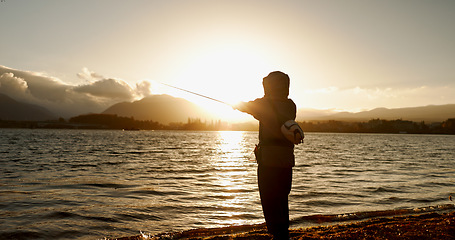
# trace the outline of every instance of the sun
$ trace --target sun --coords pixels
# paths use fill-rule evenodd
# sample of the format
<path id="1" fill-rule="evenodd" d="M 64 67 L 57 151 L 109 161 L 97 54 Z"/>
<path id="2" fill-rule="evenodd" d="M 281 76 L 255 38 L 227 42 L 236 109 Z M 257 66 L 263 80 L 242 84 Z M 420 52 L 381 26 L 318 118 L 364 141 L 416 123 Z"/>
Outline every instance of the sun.
<path id="1" fill-rule="evenodd" d="M 267 75 L 270 70 L 270 64 L 266 63 L 266 58 L 259 53 L 244 46 L 232 45 L 220 45 L 205 49 L 194 56 L 185 68 L 181 69 L 181 72 L 177 80 L 173 84 L 187 90 L 219 100 L 233 105 L 241 101 L 250 101 L 263 96 L 262 83 L 262 78 Z M 237 113 L 230 107 L 224 104 L 214 101 L 192 94 L 180 92 L 179 95 L 197 104 L 224 119 L 229 120 L 238 119 L 242 117 L 243 113 Z"/>

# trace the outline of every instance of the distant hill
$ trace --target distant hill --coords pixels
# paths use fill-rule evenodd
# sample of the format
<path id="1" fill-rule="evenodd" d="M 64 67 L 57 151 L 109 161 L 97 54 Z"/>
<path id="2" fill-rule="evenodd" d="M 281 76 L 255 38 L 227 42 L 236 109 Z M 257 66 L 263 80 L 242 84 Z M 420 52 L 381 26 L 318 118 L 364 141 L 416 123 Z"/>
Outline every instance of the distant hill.
<path id="1" fill-rule="evenodd" d="M 324 110 L 308 108 L 300 108 L 302 109 L 298 109 L 297 114 L 297 118 L 296 116 L 297 121 L 320 120 L 323 119 L 328 116 L 334 114 L 334 111 L 332 110 Z"/>
<path id="2" fill-rule="evenodd" d="M 103 114 L 117 114 L 118 116 L 133 117 L 137 120 L 150 120 L 161 123 L 166 124 L 173 122 L 187 122 L 189 118 L 201 118 L 203 121 L 211 116 L 201 108 L 185 99 L 177 98 L 167 95 L 151 95 L 153 96 L 146 97 L 141 100 L 132 102 L 124 102 L 113 105 L 104 111 Z"/>
<path id="3" fill-rule="evenodd" d="M 328 120 L 351 121 L 366 121 L 379 118 L 386 120 L 393 120 L 400 119 L 418 122 L 422 121 L 429 122 L 441 122 L 451 118 L 455 118 L 455 104 L 449 104 L 445 105 L 432 105 L 419 107 L 399 108 L 390 109 L 386 108 L 377 108 L 369 111 L 357 112 L 359 113 L 344 112 L 329 114 L 323 111 L 318 115 L 313 109 L 310 116 L 305 116 L 305 110 L 301 110 L 298 117 L 302 120 Z"/>
<path id="4" fill-rule="evenodd" d="M 31 104 L 19 102 L 4 94 L 0 94 L 0 120 L 4 120 L 27 121 L 33 121 L 54 120 L 58 118 L 48 110 L 46 108 Z"/>

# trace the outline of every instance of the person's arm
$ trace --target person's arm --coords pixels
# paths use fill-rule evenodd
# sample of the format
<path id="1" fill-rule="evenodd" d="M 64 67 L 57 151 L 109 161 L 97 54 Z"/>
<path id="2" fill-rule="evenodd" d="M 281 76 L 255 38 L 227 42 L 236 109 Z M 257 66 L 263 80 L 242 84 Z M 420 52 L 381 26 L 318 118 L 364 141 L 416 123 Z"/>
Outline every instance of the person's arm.
<path id="1" fill-rule="evenodd" d="M 237 104 L 232 106 L 233 108 L 233 109 L 243 112 L 250 114 L 253 114 L 248 111 L 251 107 L 249 106 L 251 102 L 241 102 Z"/>
<path id="2" fill-rule="evenodd" d="M 261 112 L 263 112 L 261 101 L 261 99 L 255 99 L 257 100 L 246 102 L 242 102 L 234 106 L 234 110 L 235 109 L 240 111 L 251 115 L 258 120 L 260 120 Z"/>

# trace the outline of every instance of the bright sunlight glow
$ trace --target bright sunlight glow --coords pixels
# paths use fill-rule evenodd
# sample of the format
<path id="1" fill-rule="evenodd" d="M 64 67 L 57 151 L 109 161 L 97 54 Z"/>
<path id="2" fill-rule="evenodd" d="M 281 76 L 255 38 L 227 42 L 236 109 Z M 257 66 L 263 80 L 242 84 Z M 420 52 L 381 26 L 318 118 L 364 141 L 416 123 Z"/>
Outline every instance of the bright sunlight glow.
<path id="1" fill-rule="evenodd" d="M 191 57 L 187 57 L 188 63 L 181 71 L 174 81 L 169 84 L 194 92 L 231 104 L 235 104 L 241 101 L 249 101 L 263 96 L 262 82 L 262 78 L 267 75 L 270 70 L 270 64 L 266 63 L 266 58 L 253 48 L 249 48 L 243 45 L 224 44 L 211 47 L 206 47 L 204 51 L 199 52 Z M 245 114 L 235 111 L 231 107 L 194 95 L 176 90 L 170 94 L 190 100 L 225 120 L 245 119 Z"/>

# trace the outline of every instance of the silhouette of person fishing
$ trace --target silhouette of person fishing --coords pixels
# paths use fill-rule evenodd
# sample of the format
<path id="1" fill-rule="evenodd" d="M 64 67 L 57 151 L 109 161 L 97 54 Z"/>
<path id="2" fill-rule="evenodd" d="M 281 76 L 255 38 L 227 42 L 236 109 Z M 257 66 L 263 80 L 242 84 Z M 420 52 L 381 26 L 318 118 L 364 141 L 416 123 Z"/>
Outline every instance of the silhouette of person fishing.
<path id="1" fill-rule="evenodd" d="M 281 131 L 281 127 L 286 120 L 294 120 L 296 117 L 296 106 L 294 102 L 288 98 L 289 92 L 290 79 L 288 75 L 278 71 L 270 73 L 267 77 L 263 78 L 264 97 L 248 102 L 243 102 L 235 106 L 234 109 L 250 114 L 259 121 L 259 143 L 256 147 L 255 151 L 256 159 L 258 163 L 258 170 L 257 168 L 259 190 L 262 207 L 268 231 L 274 236 L 274 239 L 289 239 L 289 217 L 288 196 L 291 190 L 292 180 L 292 168 L 295 164 L 294 151 L 294 144 L 285 137 Z"/>
<path id="2" fill-rule="evenodd" d="M 264 97 L 248 102 L 244 102 L 234 106 L 222 101 L 194 92 L 163 83 L 161 84 L 228 105 L 237 110 L 250 114 L 259 121 L 259 143 L 254 150 L 258 164 L 258 181 L 260 197 L 264 215 L 268 231 L 274 236 L 274 239 L 289 239 L 289 217 L 288 196 L 291 190 L 292 182 L 292 168 L 295 164 L 294 151 L 294 145 L 303 142 L 304 134 L 302 130 L 295 121 L 296 115 L 296 106 L 294 102 L 288 98 L 289 92 L 290 80 L 288 75 L 279 71 L 271 72 L 271 73 L 263 79 Z"/>

